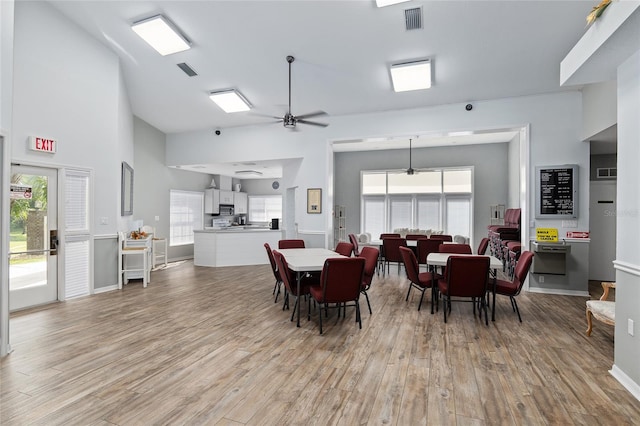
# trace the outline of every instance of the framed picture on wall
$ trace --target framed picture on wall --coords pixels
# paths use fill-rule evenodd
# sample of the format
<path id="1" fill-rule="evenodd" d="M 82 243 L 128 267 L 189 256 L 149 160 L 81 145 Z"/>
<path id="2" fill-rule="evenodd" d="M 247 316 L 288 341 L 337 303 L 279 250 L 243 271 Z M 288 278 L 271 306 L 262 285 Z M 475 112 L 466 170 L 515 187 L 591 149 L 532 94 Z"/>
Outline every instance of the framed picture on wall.
<path id="1" fill-rule="evenodd" d="M 307 214 L 318 214 L 322 212 L 322 188 L 307 188 Z"/>

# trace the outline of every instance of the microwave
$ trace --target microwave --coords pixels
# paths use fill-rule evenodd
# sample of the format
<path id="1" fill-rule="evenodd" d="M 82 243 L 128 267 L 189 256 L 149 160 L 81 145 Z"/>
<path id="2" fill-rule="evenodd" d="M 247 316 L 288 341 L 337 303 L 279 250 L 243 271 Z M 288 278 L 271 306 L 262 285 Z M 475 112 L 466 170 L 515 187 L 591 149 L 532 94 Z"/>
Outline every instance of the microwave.
<path id="1" fill-rule="evenodd" d="M 234 206 L 232 205 L 220 205 L 219 208 L 219 214 L 222 216 L 233 216 L 234 214 Z"/>

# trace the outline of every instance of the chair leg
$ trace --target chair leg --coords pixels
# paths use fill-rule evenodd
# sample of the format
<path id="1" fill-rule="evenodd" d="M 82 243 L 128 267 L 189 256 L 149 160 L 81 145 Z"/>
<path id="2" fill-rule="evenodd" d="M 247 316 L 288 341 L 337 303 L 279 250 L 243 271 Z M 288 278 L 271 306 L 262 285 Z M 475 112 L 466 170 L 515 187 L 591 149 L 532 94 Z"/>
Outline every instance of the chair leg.
<path id="1" fill-rule="evenodd" d="M 586 311 L 586 316 L 588 327 L 586 331 L 587 336 L 590 336 L 592 331 L 592 314 L 589 308 L 587 306 Z"/>
<path id="2" fill-rule="evenodd" d="M 420 311 L 422 302 L 423 302 L 423 300 L 425 292 L 426 289 L 422 289 L 422 291 L 419 304 L 418 309 L 418 311 Z"/>
<path id="3" fill-rule="evenodd" d="M 359 324 L 359 329 L 363 328 L 362 327 L 361 314 L 360 310 L 359 299 L 356 299 L 356 320 Z"/>
<path id="4" fill-rule="evenodd" d="M 444 319 L 445 325 L 447 322 L 447 297 L 443 295 L 443 307 Z"/>
<path id="5" fill-rule="evenodd" d="M 299 297 L 296 297 L 295 300 L 294 308 L 292 312 L 291 319 L 292 322 L 293 320 L 296 312 L 297 306 L 298 308 Z"/>
<path id="6" fill-rule="evenodd" d="M 512 295 L 511 298 L 512 302 L 515 307 L 515 309 L 518 315 L 519 321 L 522 322 L 521 315 L 520 315 L 516 300 L 515 299 Z"/>
<path id="7" fill-rule="evenodd" d="M 409 289 L 407 293 L 407 295 L 405 299 L 405 301 L 408 301 L 408 298 L 410 294 L 411 290 L 413 286 L 411 282 L 409 282 Z"/>
<path id="8" fill-rule="evenodd" d="M 289 308 L 289 294 L 287 290 L 285 289 L 284 297 L 284 301 L 282 310 L 284 311 L 285 309 L 288 310 Z"/>
<path id="9" fill-rule="evenodd" d="M 322 336 L 323 331 L 322 326 L 322 303 L 319 302 L 320 306 L 319 313 L 319 325 L 320 333 Z M 326 310 L 326 303 L 325 305 L 325 312 Z"/>
<path id="10" fill-rule="evenodd" d="M 372 312 L 371 307 L 367 292 L 365 291 L 364 293 L 367 303 L 370 314 L 371 316 Z"/>

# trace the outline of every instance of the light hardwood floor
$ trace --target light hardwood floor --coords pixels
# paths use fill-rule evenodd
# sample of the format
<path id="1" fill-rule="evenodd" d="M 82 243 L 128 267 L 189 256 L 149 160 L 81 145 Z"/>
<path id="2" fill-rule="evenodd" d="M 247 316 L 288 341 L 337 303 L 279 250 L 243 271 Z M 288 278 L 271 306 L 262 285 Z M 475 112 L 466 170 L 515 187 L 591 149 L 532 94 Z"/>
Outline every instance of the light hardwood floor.
<path id="1" fill-rule="evenodd" d="M 606 371 L 613 365 L 613 328 L 596 322 L 592 336 L 586 337 L 585 298 L 523 293 L 518 299 L 524 323 L 520 324 L 507 298 L 498 298 L 496 321 L 488 326 L 472 314 L 470 303 L 455 303 L 448 324 L 443 324 L 442 311 L 431 316 L 428 301 L 418 313 L 418 291 L 406 303 L 407 279 L 397 275 L 374 281 L 370 294 L 374 315 L 370 315 L 362 298 L 363 329 L 359 330 L 351 307 L 345 319 L 336 320 L 336 312 L 330 313 L 323 335 L 319 335 L 315 313 L 309 323 L 304 316 L 299 329 L 272 299 L 273 278 L 269 267 L 205 268 L 184 262 L 153 273 L 148 289 L 134 282 L 123 289 L 12 314 L 10 326 L 14 352 L 0 361 L 0 424 L 84 425 L 217 424 L 225 425 L 284 424 L 494 425 L 545 424 L 639 424 L 640 403 Z M 595 286 L 594 299 L 600 295 Z"/>

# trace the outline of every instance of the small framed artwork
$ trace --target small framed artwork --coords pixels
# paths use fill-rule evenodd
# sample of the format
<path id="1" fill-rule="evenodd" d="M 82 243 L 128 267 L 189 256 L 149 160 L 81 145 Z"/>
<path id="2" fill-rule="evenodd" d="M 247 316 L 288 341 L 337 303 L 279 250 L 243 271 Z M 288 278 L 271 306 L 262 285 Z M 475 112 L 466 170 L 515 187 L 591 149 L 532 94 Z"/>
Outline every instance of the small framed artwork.
<path id="1" fill-rule="evenodd" d="M 322 211 L 322 188 L 307 188 L 307 214 L 320 214 Z"/>

